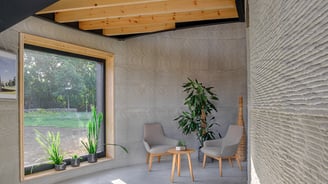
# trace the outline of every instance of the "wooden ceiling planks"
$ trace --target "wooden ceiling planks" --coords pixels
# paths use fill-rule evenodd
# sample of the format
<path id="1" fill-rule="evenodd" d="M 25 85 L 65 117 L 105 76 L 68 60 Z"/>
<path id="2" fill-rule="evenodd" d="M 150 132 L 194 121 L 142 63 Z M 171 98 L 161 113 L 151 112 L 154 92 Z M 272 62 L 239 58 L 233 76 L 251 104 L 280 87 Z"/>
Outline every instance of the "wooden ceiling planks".
<path id="1" fill-rule="evenodd" d="M 228 18 L 233 17 L 237 19 L 238 15 L 234 7 L 230 9 L 226 9 L 222 10 L 218 9 L 217 10 L 193 11 L 187 12 L 171 13 L 163 14 L 149 15 L 137 16 L 118 18 L 110 18 L 98 20 L 90 21 L 83 21 L 79 22 L 79 28 L 83 30 L 106 29 L 110 28 L 125 27 L 137 26 L 144 25 L 155 24 L 161 22 L 188 22 L 193 21 L 210 20 Z"/>
<path id="2" fill-rule="evenodd" d="M 61 0 L 57 2 L 38 12 L 36 13 L 39 14 L 52 13 L 68 11 L 84 10 L 85 9 L 99 8 L 115 6 L 131 5 L 143 3 L 149 3 L 161 1 L 168 1 L 166 0 Z"/>
<path id="3" fill-rule="evenodd" d="M 174 29 L 176 28 L 176 23 L 180 23 L 209 20 L 232 19 L 238 19 L 239 16 L 235 0 L 78 0 L 61 0 L 38 12 L 37 15 L 53 13 L 54 15 L 54 20 L 59 23 L 78 23 L 79 29 L 92 31 L 97 30 L 102 30 L 102 34 L 106 36 L 138 34 L 162 31 Z"/>
<path id="4" fill-rule="evenodd" d="M 103 29 L 103 34 L 107 36 L 111 36 L 129 34 L 147 33 L 154 32 L 163 31 L 167 30 L 171 30 L 175 28 L 175 23 L 160 23 L 156 24 L 153 24 L 137 26 L 129 27 L 111 28 L 107 29 Z"/>

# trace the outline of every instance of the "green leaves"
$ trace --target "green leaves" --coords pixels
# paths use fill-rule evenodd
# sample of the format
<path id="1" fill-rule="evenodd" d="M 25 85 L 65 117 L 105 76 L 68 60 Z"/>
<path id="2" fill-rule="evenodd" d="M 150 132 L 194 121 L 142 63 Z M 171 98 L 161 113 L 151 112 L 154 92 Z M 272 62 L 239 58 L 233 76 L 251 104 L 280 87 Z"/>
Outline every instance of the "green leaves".
<path id="1" fill-rule="evenodd" d="M 101 112 L 97 113 L 96 110 L 96 109 L 93 105 L 91 108 L 91 112 L 92 116 L 87 125 L 87 133 L 88 131 L 87 138 L 88 142 L 81 141 L 82 145 L 85 147 L 89 154 L 93 154 L 97 153 L 98 143 L 100 130 L 101 126 L 101 122 L 103 121 L 103 115 Z M 104 145 L 109 145 L 118 146 L 123 149 L 127 154 L 128 152 L 128 151 L 124 146 L 116 144 L 106 144 Z"/>
<path id="2" fill-rule="evenodd" d="M 217 96 L 211 91 L 214 87 L 206 87 L 201 83 L 200 83 L 196 80 L 192 80 L 188 77 L 188 82 L 183 85 L 184 90 L 187 94 L 187 96 L 185 99 L 184 105 L 187 105 L 190 111 L 195 111 L 196 115 L 200 115 L 202 109 L 205 109 L 206 114 L 210 114 L 213 110 L 216 111 L 218 110 L 216 108 L 210 100 L 215 101 L 213 100 L 218 100 Z"/>
<path id="3" fill-rule="evenodd" d="M 105 144 L 108 145 L 119 146 L 124 152 L 128 153 L 128 149 L 121 145 L 117 144 Z"/>
<path id="4" fill-rule="evenodd" d="M 60 108 L 67 107 L 68 103 L 67 100 L 69 96 L 71 106 L 82 110 L 86 105 L 95 103 L 96 89 L 96 80 L 97 82 L 96 73 L 97 63 L 88 59 L 83 59 L 49 52 L 45 52 L 27 48 L 26 47 L 24 57 L 24 91 L 25 105 L 26 107 L 35 106 L 39 108 Z"/>
<path id="5" fill-rule="evenodd" d="M 103 119 L 103 115 L 101 112 L 97 114 L 96 109 L 93 105 L 91 108 L 92 118 L 88 121 L 87 128 L 88 132 L 87 137 L 88 142 L 81 141 L 82 145 L 85 147 L 89 154 L 93 154 L 97 152 L 99 135 L 101 123 Z"/>
<path id="6" fill-rule="evenodd" d="M 63 163 L 64 157 L 61 151 L 60 146 L 60 134 L 58 131 L 56 134 L 48 131 L 46 135 L 44 135 L 39 131 L 36 128 L 35 131 L 36 135 L 35 139 L 49 156 L 48 159 L 49 161 L 50 159 L 51 163 L 59 165 Z"/>
<path id="7" fill-rule="evenodd" d="M 217 110 L 213 102 L 219 100 L 215 93 L 212 92 L 213 87 L 206 87 L 201 83 L 196 80 L 192 80 L 188 77 L 188 82 L 184 83 L 182 86 L 187 94 L 187 97 L 185 98 L 184 105 L 188 106 L 188 111 L 184 111 L 181 115 L 173 120 L 178 121 L 179 127 L 185 135 L 195 132 L 200 143 L 202 145 L 205 140 L 215 139 L 214 138 L 215 133 L 209 130 L 212 128 L 212 124 L 208 125 L 206 122 L 206 116 Z M 202 125 L 202 119 L 206 126 Z M 202 109 L 205 112 L 202 116 Z"/>

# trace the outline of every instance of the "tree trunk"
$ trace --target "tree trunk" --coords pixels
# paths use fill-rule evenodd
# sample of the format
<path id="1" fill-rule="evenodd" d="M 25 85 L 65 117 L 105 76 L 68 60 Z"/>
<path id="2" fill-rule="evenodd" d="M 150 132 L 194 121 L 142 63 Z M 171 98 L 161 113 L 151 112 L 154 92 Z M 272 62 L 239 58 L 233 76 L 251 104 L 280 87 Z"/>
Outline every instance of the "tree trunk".
<path id="1" fill-rule="evenodd" d="M 206 134 L 206 125 L 207 127 L 206 118 L 206 114 L 204 109 L 202 109 L 201 112 L 201 121 L 202 135 Z"/>

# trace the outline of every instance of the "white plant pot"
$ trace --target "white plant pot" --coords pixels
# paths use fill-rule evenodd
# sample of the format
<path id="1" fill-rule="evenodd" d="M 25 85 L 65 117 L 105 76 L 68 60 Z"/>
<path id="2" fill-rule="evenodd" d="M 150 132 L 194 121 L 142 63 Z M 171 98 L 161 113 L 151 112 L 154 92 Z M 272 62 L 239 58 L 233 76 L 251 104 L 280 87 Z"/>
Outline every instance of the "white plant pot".
<path id="1" fill-rule="evenodd" d="M 181 151 L 182 151 L 186 150 L 186 146 L 176 146 L 176 150 Z"/>

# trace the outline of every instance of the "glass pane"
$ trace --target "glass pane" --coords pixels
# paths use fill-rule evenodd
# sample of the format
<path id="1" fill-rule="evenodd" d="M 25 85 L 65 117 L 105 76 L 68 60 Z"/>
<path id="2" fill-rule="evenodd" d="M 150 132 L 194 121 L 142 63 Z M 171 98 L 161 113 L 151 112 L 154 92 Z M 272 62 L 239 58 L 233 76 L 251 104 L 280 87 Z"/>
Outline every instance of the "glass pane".
<path id="1" fill-rule="evenodd" d="M 35 139 L 35 128 L 42 133 L 46 133 L 47 131 L 60 132 L 61 136 L 61 147 L 66 158 L 70 158 L 73 154 L 86 155 L 87 153 L 85 149 L 81 144 L 81 140 L 86 140 L 87 131 L 86 130 L 86 125 L 91 115 L 90 111 L 91 105 L 96 105 L 98 111 L 102 111 L 102 103 L 96 103 L 104 100 L 98 97 L 103 94 L 103 85 L 98 85 L 103 83 L 103 77 L 102 64 L 92 60 L 49 52 L 38 51 L 33 49 L 25 49 L 24 58 L 24 166 L 27 167 L 47 162 L 48 155 L 41 148 Z M 104 151 L 102 147 L 97 151 Z"/>

